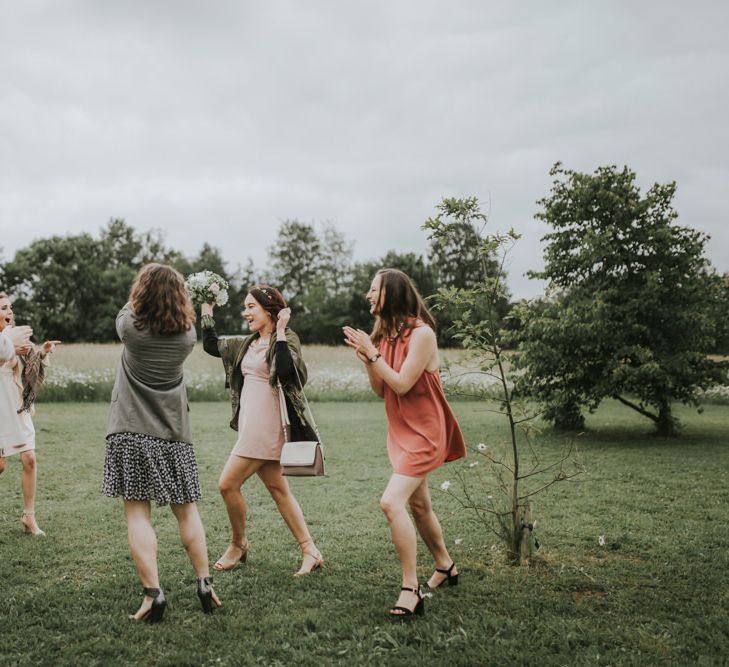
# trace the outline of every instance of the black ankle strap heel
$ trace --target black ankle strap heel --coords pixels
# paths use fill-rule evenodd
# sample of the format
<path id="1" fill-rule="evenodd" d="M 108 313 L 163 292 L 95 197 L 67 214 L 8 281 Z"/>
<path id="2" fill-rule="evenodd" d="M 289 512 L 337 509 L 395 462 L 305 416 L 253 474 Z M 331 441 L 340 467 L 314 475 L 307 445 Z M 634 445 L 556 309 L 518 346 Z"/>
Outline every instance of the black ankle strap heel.
<path id="1" fill-rule="evenodd" d="M 436 572 L 447 575 L 447 579 L 443 583 L 447 582 L 448 586 L 456 586 L 458 583 L 458 573 L 454 574 L 451 574 L 454 567 L 455 567 L 455 563 L 453 561 L 451 565 L 447 570 L 436 568 Z"/>
<path id="2" fill-rule="evenodd" d="M 413 588 L 407 587 L 401 587 L 401 591 L 406 591 L 414 593 L 418 599 L 416 606 L 412 609 L 399 605 L 392 607 L 389 611 L 389 618 L 394 619 L 410 620 L 415 616 L 424 616 L 424 599 L 419 590 L 419 586 Z"/>
<path id="3" fill-rule="evenodd" d="M 452 562 L 450 567 L 448 569 L 444 569 L 436 568 L 435 571 L 441 574 L 446 575 L 446 579 L 440 582 L 437 586 L 429 587 L 433 589 L 439 588 L 446 583 L 450 586 L 454 586 L 458 585 L 458 573 L 452 575 L 452 571 L 455 566 L 455 562 Z"/>
<path id="4" fill-rule="evenodd" d="M 163 590 L 159 588 L 144 587 L 143 590 L 145 596 L 153 598 L 152 605 L 149 611 L 139 620 L 144 620 L 150 623 L 156 623 L 161 621 L 164 615 L 167 603 Z"/>
<path id="5" fill-rule="evenodd" d="M 204 613 L 209 614 L 213 612 L 215 608 L 221 606 L 214 593 L 213 585 L 213 577 L 207 576 L 209 577 L 197 578 L 197 594 L 200 601 Z"/>

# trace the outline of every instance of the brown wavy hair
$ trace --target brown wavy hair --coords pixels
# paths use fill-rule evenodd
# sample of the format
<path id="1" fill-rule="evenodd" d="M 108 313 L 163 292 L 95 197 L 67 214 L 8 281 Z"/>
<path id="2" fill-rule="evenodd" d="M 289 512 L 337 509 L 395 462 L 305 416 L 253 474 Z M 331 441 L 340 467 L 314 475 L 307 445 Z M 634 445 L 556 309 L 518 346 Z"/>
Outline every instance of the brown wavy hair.
<path id="1" fill-rule="evenodd" d="M 142 267 L 134 281 L 129 298 L 134 315 L 134 325 L 139 330 L 147 327 L 153 334 L 172 335 L 187 331 L 195 321 L 195 313 L 189 297 L 185 289 L 184 280 L 181 274 L 170 266 L 157 263 L 151 263 Z"/>
<path id="2" fill-rule="evenodd" d="M 281 292 L 277 288 L 263 284 L 259 284 L 249 289 L 248 293 L 252 295 L 261 306 L 265 310 L 269 313 L 275 326 L 279 313 L 282 309 L 287 308 L 287 304 Z"/>
<path id="3" fill-rule="evenodd" d="M 377 315 L 371 337 L 375 345 L 384 337 L 396 337 L 405 329 L 415 328 L 416 320 L 420 320 L 436 332 L 436 323 L 419 292 L 408 275 L 397 269 L 385 268 L 378 271 L 376 275 L 380 276 L 380 311 Z"/>

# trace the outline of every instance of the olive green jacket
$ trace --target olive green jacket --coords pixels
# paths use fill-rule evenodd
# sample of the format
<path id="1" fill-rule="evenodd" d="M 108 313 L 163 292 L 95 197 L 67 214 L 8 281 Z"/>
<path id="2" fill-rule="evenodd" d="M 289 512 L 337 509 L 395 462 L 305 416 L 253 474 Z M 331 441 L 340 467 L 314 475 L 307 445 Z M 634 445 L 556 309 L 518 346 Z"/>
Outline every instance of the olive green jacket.
<path id="1" fill-rule="evenodd" d="M 276 331 L 272 333 L 266 356 L 269 372 L 269 382 L 274 389 L 280 381 L 284 393 L 291 430 L 291 441 L 318 439 L 315 426 L 307 410 L 302 391 L 307 379 L 307 369 L 302 357 L 300 340 L 294 331 L 286 328 L 286 341 L 278 341 Z M 226 386 L 230 391 L 232 411 L 230 427 L 237 432 L 241 393 L 244 381 L 240 366 L 243 358 L 251 343 L 260 337 L 257 332 L 247 336 L 218 337 L 215 331 L 213 322 L 212 326 L 203 326 L 203 345 L 206 352 L 222 359 L 226 380 Z M 281 342 L 288 343 L 282 347 Z"/>

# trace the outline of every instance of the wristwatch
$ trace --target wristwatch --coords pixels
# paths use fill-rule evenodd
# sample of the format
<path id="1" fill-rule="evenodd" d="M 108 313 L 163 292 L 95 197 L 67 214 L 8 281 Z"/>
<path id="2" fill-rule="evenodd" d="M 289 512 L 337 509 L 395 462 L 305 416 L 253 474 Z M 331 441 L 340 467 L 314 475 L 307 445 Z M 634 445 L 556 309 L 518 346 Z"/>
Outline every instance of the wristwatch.
<path id="1" fill-rule="evenodd" d="M 370 357 L 368 357 L 368 361 L 371 363 L 375 363 L 381 356 L 382 355 L 378 352 L 375 353 L 375 354 Z"/>

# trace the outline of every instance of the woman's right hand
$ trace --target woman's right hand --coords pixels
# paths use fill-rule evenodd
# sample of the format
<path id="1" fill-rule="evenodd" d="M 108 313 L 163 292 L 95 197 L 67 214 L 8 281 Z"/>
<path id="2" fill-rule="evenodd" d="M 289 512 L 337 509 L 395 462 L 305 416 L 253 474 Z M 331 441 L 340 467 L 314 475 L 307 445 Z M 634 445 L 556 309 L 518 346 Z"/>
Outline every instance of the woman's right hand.
<path id="1" fill-rule="evenodd" d="M 201 306 L 201 315 L 207 315 L 212 317 L 214 308 L 212 304 L 207 303 L 203 303 Z"/>

